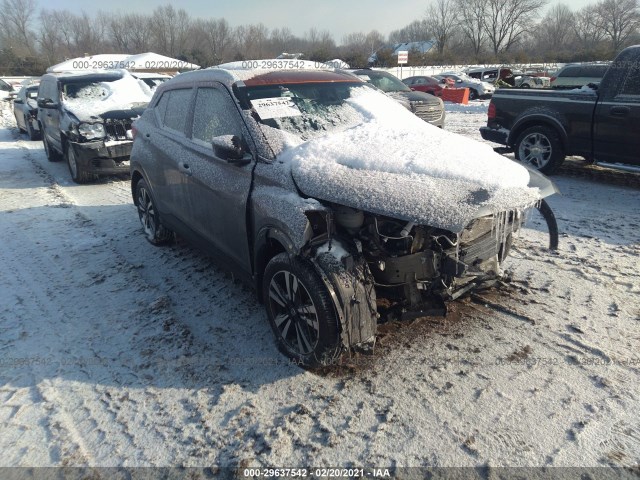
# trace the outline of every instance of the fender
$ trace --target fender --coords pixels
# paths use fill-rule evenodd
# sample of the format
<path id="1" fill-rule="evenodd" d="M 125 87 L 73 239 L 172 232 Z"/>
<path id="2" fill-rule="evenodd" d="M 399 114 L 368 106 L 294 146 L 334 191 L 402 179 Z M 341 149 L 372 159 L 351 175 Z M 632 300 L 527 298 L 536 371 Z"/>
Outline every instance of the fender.
<path id="1" fill-rule="evenodd" d="M 544 124 L 548 125 L 556 130 L 560 134 L 560 138 L 565 148 L 567 147 L 568 134 L 562 120 L 556 112 L 550 111 L 545 108 L 536 108 L 524 112 L 516 121 L 510 130 L 507 142 L 509 146 L 513 147 L 522 130 L 528 126 Z"/>

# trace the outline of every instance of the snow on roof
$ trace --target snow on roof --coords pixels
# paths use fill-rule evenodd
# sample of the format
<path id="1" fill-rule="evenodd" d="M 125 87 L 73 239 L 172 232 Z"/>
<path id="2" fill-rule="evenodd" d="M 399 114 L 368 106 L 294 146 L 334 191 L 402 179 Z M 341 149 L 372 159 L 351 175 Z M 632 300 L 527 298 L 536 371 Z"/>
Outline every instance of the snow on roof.
<path id="1" fill-rule="evenodd" d="M 456 232 L 461 231 L 472 219 L 489 213 L 530 206 L 540 198 L 540 190 L 529 187 L 530 175 L 526 168 L 498 154 L 489 146 L 435 127 L 423 121 L 386 96 L 371 89 L 363 89 L 346 101 L 362 114 L 364 120 L 360 125 L 305 142 L 282 152 L 278 159 L 290 163 L 295 181 L 306 195 L 375 213 L 402 218 Z"/>
<path id="2" fill-rule="evenodd" d="M 172 71 L 185 70 L 192 70 L 199 69 L 200 66 L 176 59 L 150 52 L 145 53 L 132 55 L 128 54 L 101 54 L 70 59 L 52 66 L 47 69 L 48 73 L 88 70 L 121 69 L 125 69 L 133 71 L 140 70 Z"/>
<path id="3" fill-rule="evenodd" d="M 332 71 L 336 69 L 332 66 L 321 62 L 315 62 L 306 60 L 290 59 L 266 59 L 264 60 L 251 60 L 230 62 L 211 67 L 225 70 L 232 74 L 236 80 L 244 81 L 262 74 L 279 71 L 314 70 L 319 70 Z"/>

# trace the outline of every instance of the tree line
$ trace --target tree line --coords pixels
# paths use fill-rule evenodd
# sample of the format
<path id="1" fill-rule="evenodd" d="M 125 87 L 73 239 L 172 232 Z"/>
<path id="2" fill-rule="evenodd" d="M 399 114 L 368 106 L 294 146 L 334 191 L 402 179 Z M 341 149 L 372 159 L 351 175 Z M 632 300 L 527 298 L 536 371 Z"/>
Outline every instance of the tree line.
<path id="1" fill-rule="evenodd" d="M 116 13 L 100 12 L 94 15 L 75 11 L 40 8 L 36 0 L 2 0 L 0 7 L 0 75 L 40 74 L 49 66 L 69 58 L 102 53 L 140 53 L 151 51 L 197 64 L 205 67 L 236 60 L 272 58 L 284 52 L 304 54 L 304 58 L 315 61 L 325 61 L 340 58 L 353 66 L 366 66 L 372 53 L 377 52 L 377 66 L 394 66 L 397 60 L 391 54 L 390 45 L 403 42 L 435 40 L 434 48 L 426 54 L 410 52 L 410 65 L 429 65 L 451 63 L 535 62 L 562 62 L 611 58 L 618 51 L 629 44 L 639 42 L 640 15 L 637 0 L 602 0 L 574 12 L 564 4 L 556 4 L 543 13 L 547 0 L 431 0 L 425 3 L 425 11 L 415 11 L 415 21 L 385 37 L 378 30 L 350 33 L 337 42 L 330 31 L 313 28 L 298 36 L 286 27 L 269 29 L 263 23 L 235 26 L 220 18 L 194 18 L 183 9 L 177 9 L 170 5 L 159 6 L 149 13 Z"/>

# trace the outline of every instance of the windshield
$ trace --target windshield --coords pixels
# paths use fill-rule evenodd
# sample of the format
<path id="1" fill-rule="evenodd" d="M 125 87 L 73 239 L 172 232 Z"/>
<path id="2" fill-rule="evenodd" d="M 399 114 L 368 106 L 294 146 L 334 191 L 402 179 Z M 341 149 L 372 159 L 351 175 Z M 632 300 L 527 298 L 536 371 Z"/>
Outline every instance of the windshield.
<path id="1" fill-rule="evenodd" d="M 405 84 L 396 77 L 391 74 L 382 72 L 366 71 L 361 71 L 357 72 L 354 72 L 357 76 L 370 83 L 386 93 L 402 91 L 412 91 Z"/>
<path id="2" fill-rule="evenodd" d="M 238 94 L 242 103 L 253 108 L 255 118 L 261 126 L 266 138 L 276 154 L 284 148 L 284 144 L 295 145 L 316 137 L 323 136 L 330 132 L 340 131 L 363 122 L 363 117 L 347 100 L 358 91 L 371 88 L 359 81 L 353 82 L 337 82 L 266 85 L 238 88 Z M 278 129 L 282 135 L 273 135 L 273 129 Z"/>
<path id="3" fill-rule="evenodd" d="M 101 99 L 107 97 L 110 93 L 108 88 L 103 84 L 106 82 L 81 81 L 63 84 L 63 99 Z"/>

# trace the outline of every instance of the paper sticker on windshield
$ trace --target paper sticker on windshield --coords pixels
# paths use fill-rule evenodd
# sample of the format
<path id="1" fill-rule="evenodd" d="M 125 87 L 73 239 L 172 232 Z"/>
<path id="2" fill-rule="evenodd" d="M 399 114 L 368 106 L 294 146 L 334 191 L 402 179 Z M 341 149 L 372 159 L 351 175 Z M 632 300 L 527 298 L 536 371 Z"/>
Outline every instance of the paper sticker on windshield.
<path id="1" fill-rule="evenodd" d="M 369 81 L 370 79 L 371 78 L 367 75 L 357 75 L 359 78 L 365 81 Z"/>
<path id="2" fill-rule="evenodd" d="M 267 98 L 251 100 L 252 105 L 261 119 L 265 119 L 286 117 L 299 116 L 302 114 L 298 107 L 293 102 L 290 98 L 282 97 L 274 97 L 272 98 Z"/>

